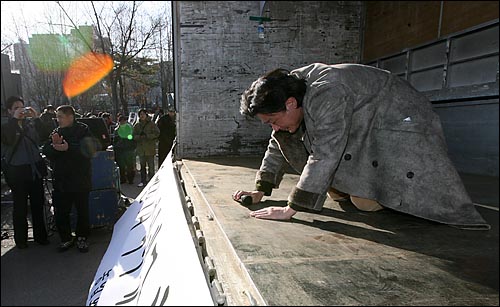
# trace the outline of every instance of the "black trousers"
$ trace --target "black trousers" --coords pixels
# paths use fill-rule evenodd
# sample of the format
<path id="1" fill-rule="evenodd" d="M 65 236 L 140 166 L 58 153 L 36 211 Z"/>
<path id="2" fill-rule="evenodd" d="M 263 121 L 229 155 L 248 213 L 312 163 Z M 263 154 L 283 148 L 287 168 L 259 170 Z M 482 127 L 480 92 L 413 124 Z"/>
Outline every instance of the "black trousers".
<path id="1" fill-rule="evenodd" d="M 89 191 L 81 192 L 63 192 L 54 190 L 53 195 L 53 203 L 55 212 L 56 225 L 60 236 L 61 242 L 66 242 L 71 240 L 71 223 L 70 214 L 74 203 L 77 215 L 77 223 L 75 232 L 77 237 L 88 237 L 90 232 L 89 211 Z"/>
<path id="2" fill-rule="evenodd" d="M 30 165 L 22 165 L 20 166 L 11 166 L 5 175 L 6 180 L 12 191 L 13 197 L 13 215 L 14 239 L 16 244 L 26 244 L 28 236 L 28 224 L 27 220 L 28 210 L 28 197 L 30 202 L 34 241 L 43 241 L 47 239 L 47 234 L 43 212 L 45 201 L 43 186 L 43 180 L 40 178 L 33 179 Z"/>

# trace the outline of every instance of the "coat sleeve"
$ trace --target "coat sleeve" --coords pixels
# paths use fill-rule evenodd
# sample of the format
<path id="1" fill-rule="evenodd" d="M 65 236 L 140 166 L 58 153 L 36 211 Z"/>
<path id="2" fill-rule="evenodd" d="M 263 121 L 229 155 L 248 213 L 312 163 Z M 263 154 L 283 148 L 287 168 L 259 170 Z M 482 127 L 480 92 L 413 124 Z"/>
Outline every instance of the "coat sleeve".
<path id="1" fill-rule="evenodd" d="M 17 127 L 17 120 L 11 118 L 8 122 L 2 125 L 0 130 L 1 134 L 1 156 L 4 157 L 11 156 L 12 154 L 14 144 L 18 141 L 21 136 L 21 130 L 16 128 Z"/>
<path id="2" fill-rule="evenodd" d="M 141 133 L 142 132 L 140 126 L 139 122 L 138 122 L 134 124 L 133 129 L 133 138 L 136 140 L 138 140 Z"/>
<path id="3" fill-rule="evenodd" d="M 10 145 L 14 145 L 20 136 L 16 134 L 17 119 L 10 118 L 6 124 L 2 125 L 1 134 L 1 143 L 3 144 Z"/>
<path id="4" fill-rule="evenodd" d="M 354 102 L 352 96 L 347 94 L 343 86 L 339 85 L 334 87 L 325 87 L 322 89 L 318 89 L 316 93 L 312 95 L 310 102 L 312 107 L 308 114 L 314 124 L 307 128 L 311 144 L 311 151 L 298 183 L 293 189 L 288 199 L 290 207 L 298 211 L 308 209 L 321 210 L 326 198 L 326 193 L 330 186 L 341 158 L 346 147 L 351 123 Z"/>
<path id="5" fill-rule="evenodd" d="M 278 188 L 283 176 L 286 165 L 286 161 L 281 152 L 279 146 L 277 142 L 274 138 L 274 132 L 273 132 L 263 159 L 259 170 L 256 175 L 256 190 L 264 192 L 265 196 L 270 196 L 273 188 Z"/>

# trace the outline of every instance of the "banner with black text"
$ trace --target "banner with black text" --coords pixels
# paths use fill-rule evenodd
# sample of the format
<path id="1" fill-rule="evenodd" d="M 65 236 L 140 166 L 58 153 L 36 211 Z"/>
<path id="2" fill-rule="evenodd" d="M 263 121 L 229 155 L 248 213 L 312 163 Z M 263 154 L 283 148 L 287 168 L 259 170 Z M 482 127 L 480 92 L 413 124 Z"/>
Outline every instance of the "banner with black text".
<path id="1" fill-rule="evenodd" d="M 186 219 L 178 188 L 172 163 L 164 163 L 141 193 L 116 223 L 110 243 L 97 271 L 89 291 L 87 302 L 88 306 L 134 305 L 151 306 L 174 305 L 202 306 L 215 305 Z M 172 161 L 170 154 L 165 161 Z"/>

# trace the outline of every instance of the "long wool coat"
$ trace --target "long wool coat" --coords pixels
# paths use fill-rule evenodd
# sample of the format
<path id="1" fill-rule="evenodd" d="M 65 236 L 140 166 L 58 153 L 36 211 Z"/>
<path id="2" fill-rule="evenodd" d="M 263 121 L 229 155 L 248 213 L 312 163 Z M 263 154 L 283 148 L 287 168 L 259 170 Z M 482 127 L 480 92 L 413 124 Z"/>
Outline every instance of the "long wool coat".
<path id="1" fill-rule="evenodd" d="M 156 146 L 157 140 L 160 134 L 158 127 L 152 122 L 148 115 L 145 121 L 138 121 L 134 126 L 133 133 L 133 137 L 137 143 L 136 152 L 138 156 L 154 156 L 156 153 Z M 146 137 L 141 139 L 141 135 Z"/>
<path id="2" fill-rule="evenodd" d="M 285 131 L 273 132 L 265 155 L 256 177 L 257 188 L 266 183 L 278 188 L 287 163 L 300 173 L 300 179 L 288 197 L 292 208 L 321 210 L 330 187 L 354 196 L 376 200 L 383 206 L 419 217 L 456 226 L 489 227 L 474 207 L 454 166 L 447 155 L 447 147 L 439 118 L 424 95 L 418 92 L 407 82 L 387 71 L 367 66 L 355 64 L 328 65 L 316 63 L 290 72 L 307 82 L 307 90 L 302 105 L 304 113 L 303 127 L 293 134 Z"/>

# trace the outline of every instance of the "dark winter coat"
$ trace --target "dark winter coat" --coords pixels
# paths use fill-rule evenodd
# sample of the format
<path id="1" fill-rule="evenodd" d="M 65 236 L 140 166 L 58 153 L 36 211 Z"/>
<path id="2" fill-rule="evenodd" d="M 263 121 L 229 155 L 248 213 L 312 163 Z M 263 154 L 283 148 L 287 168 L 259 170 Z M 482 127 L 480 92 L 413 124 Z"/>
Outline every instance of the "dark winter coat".
<path id="1" fill-rule="evenodd" d="M 18 125 L 18 120 L 14 118 L 9 118 L 8 122 L 1 126 L 2 157 L 5 157 L 5 162 L 9 164 L 4 170 L 8 182 L 14 176 L 31 176 L 32 179 L 40 178 L 46 175 L 46 168 L 45 161 L 42 159 L 39 146 L 44 142 L 43 123 L 39 118 L 22 120 L 22 127 Z"/>
<path id="2" fill-rule="evenodd" d="M 137 143 L 136 151 L 138 156 L 154 156 L 156 153 L 156 145 L 160 132 L 157 126 L 151 120 L 148 115 L 145 121 L 139 121 L 134 125 L 133 136 Z"/>
<path id="3" fill-rule="evenodd" d="M 58 151 L 53 148 L 51 139 L 43 146 L 43 152 L 49 159 L 52 163 L 53 169 L 53 176 L 54 180 L 53 184 L 55 191 L 66 192 L 83 192 L 90 191 L 92 186 L 91 165 L 91 160 L 95 153 L 96 145 L 91 133 L 87 125 L 79 122 L 75 122 L 72 126 L 63 128 L 59 127 L 52 132 L 57 133 L 62 136 L 69 146 L 67 151 Z"/>
<path id="4" fill-rule="evenodd" d="M 258 188 L 265 182 L 278 187 L 286 162 L 301 173 L 299 182 L 288 197 L 291 207 L 297 210 L 306 209 L 321 210 L 330 187 L 354 196 L 376 200 L 385 207 L 438 222 L 460 226 L 489 227 L 475 209 L 454 166 L 447 155 L 447 147 L 439 118 L 424 95 L 418 92 L 407 82 L 389 72 L 368 66 L 352 64 L 328 65 L 316 63 L 290 72 L 307 82 L 307 89 L 302 105 L 304 113 L 303 129 L 294 134 L 283 131 L 273 133 L 256 179 Z"/>
<path id="5" fill-rule="evenodd" d="M 176 125 L 174 119 L 172 119 L 170 115 L 167 114 L 162 116 L 157 120 L 156 124 L 160 132 L 159 137 L 159 142 L 161 143 L 172 144 L 174 139 L 175 139 L 176 133 Z"/>
<path id="6" fill-rule="evenodd" d="M 166 156 L 171 149 L 173 145 L 174 140 L 176 136 L 176 127 L 175 120 L 169 115 L 167 114 L 162 116 L 157 120 L 156 124 L 160 132 L 159 137 L 159 145 L 158 143 L 159 156 Z"/>

